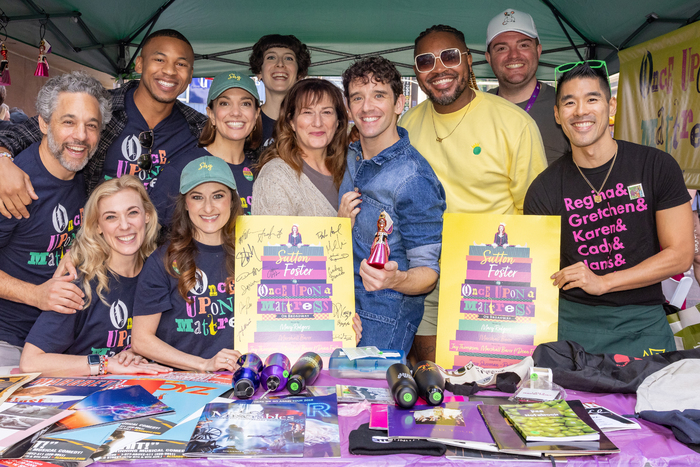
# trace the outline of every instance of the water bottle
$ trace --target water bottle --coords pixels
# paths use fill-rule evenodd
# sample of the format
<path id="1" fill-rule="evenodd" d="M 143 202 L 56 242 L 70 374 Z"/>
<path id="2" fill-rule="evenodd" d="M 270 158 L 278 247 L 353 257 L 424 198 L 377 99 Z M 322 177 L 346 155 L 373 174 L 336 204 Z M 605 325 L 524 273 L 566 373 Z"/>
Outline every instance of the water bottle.
<path id="1" fill-rule="evenodd" d="M 436 364 L 426 360 L 418 363 L 415 368 L 413 376 L 418 388 L 418 395 L 426 401 L 429 405 L 433 406 L 440 405 L 444 398 L 444 394 L 445 381 Z"/>
<path id="2" fill-rule="evenodd" d="M 313 352 L 307 352 L 300 357 L 291 369 L 290 376 L 287 382 L 287 389 L 291 395 L 296 395 L 303 391 L 308 385 L 312 385 L 318 377 L 323 367 L 323 361 L 319 355 Z"/>
<path id="3" fill-rule="evenodd" d="M 417 401 L 418 388 L 415 381 L 411 375 L 409 368 L 405 365 L 401 363 L 395 363 L 387 369 L 386 376 L 387 382 L 397 405 L 402 408 L 409 409 L 413 407 Z"/>
<path id="4" fill-rule="evenodd" d="M 233 380 L 234 396 L 240 399 L 247 399 L 252 397 L 255 393 L 260 385 L 260 374 L 263 368 L 263 363 L 259 356 L 253 353 L 242 354 L 237 361 L 239 367 L 235 372 L 233 376 Z"/>
<path id="5" fill-rule="evenodd" d="M 290 363 L 289 359 L 283 353 L 273 353 L 266 358 L 261 375 L 261 383 L 264 390 L 271 392 L 277 392 L 285 387 L 289 377 Z"/>

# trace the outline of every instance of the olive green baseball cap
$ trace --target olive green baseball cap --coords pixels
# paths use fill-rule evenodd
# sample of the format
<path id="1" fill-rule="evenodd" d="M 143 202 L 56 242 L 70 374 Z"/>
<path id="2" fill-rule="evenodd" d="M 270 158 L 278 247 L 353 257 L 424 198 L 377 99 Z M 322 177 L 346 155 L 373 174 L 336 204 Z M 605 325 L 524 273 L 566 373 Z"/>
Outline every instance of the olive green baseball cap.
<path id="1" fill-rule="evenodd" d="M 219 74 L 214 78 L 208 93 L 207 104 L 208 105 L 225 91 L 232 88 L 240 88 L 250 93 L 255 99 L 259 106 L 260 100 L 256 85 L 253 79 L 247 76 L 247 74 L 235 71 L 230 71 Z"/>
<path id="2" fill-rule="evenodd" d="M 204 183 L 211 182 L 218 182 L 234 190 L 237 189 L 236 183 L 229 165 L 223 160 L 214 156 L 203 156 L 188 163 L 182 171 L 180 179 L 180 193 L 185 194 L 196 187 Z"/>

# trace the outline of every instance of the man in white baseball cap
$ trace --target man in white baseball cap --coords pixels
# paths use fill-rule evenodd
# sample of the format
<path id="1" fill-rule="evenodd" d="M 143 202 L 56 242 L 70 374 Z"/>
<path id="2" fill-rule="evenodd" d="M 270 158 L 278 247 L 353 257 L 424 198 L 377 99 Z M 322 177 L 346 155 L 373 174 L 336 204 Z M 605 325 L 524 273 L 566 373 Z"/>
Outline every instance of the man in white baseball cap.
<path id="1" fill-rule="evenodd" d="M 548 165 L 570 150 L 569 143 L 561 128 L 554 119 L 555 92 L 554 88 L 538 81 L 536 75 L 539 59 L 542 49 L 534 21 L 529 14 L 513 9 L 508 9 L 491 19 L 487 29 L 487 50 L 485 56 L 499 82 L 499 87 L 490 91 L 521 107 L 536 121 L 543 139 Z"/>

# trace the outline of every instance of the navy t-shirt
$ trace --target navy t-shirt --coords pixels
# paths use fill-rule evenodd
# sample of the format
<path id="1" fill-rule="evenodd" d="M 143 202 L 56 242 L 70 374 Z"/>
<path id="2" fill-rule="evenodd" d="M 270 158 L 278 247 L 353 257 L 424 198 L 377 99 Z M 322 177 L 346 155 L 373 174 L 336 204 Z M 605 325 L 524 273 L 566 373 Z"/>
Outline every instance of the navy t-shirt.
<path id="1" fill-rule="evenodd" d="M 176 200 L 179 193 L 180 177 L 183 169 L 188 163 L 197 158 L 211 155 L 206 149 L 197 147 L 184 153 L 178 160 L 167 164 L 162 171 L 150 192 L 150 197 L 156 208 L 159 218 L 159 223 L 164 226 L 170 225 Z M 228 164 L 232 171 L 237 187 L 237 191 L 240 198 L 244 215 L 250 215 L 252 203 L 252 189 L 254 178 L 252 170 L 252 162 L 249 158 L 250 153 L 246 153 L 246 157 L 241 164 Z"/>
<path id="2" fill-rule="evenodd" d="M 178 280 L 167 273 L 164 263 L 164 256 L 167 250 L 168 244 L 161 247 L 148 258 L 140 275 L 136 293 L 134 316 L 140 316 L 162 313 L 156 333 L 158 338 L 180 351 L 207 359 L 212 357 L 223 348 L 233 348 L 234 330 L 234 307 L 233 278 L 227 278 L 224 250 L 222 246 L 210 246 L 195 242 L 198 252 L 195 257 L 195 263 L 197 267 L 197 284 L 186 294 L 193 302 L 189 305 L 181 296 L 177 288 Z"/>
<path id="3" fill-rule="evenodd" d="M 194 149 L 197 144 L 197 140 L 190 131 L 187 121 L 177 107 L 173 107 L 171 114 L 154 127 L 154 143 L 151 149 L 151 154 L 153 165 L 149 172 L 145 172 L 138 167 L 139 156 L 147 150 L 139 144 L 139 135 L 143 132 L 149 130 L 149 126 L 136 106 L 134 100 L 135 88 L 127 92 L 125 99 L 125 109 L 127 117 L 126 126 L 119 136 L 107 150 L 102 174 L 104 179 L 110 179 L 126 174 L 136 175 L 148 190 L 153 186 L 163 165 L 170 161 L 176 161 L 184 152 Z"/>
<path id="4" fill-rule="evenodd" d="M 39 150 L 40 143 L 36 142 L 29 147 L 16 159 L 17 166 L 26 172 L 31 179 L 38 199 L 27 206 L 30 217 L 26 219 L 10 219 L 0 216 L 0 269 L 12 277 L 33 284 L 41 284 L 51 279 L 60 260 L 72 244 L 82 221 L 82 211 L 86 199 L 83 177 L 79 173 L 71 180 L 61 180 L 50 174 L 41 161 Z M 0 340 L 5 341 L 17 346 L 23 346 L 25 337 L 42 311 L 28 305 L 0 299 Z"/>
<path id="5" fill-rule="evenodd" d="M 80 355 L 99 354 L 111 357 L 117 354 L 131 343 L 132 312 L 138 277 L 128 278 L 108 273 L 110 292 L 103 295 L 109 306 L 102 302 L 96 292 L 96 281 L 91 281 L 92 300 L 88 308 L 73 314 L 63 314 L 51 311 L 43 312 L 39 317 L 25 340 L 47 353 L 63 353 L 71 355 Z"/>
<path id="6" fill-rule="evenodd" d="M 263 112 L 261 112 L 261 116 L 263 128 L 262 141 L 262 146 L 266 147 L 270 145 L 272 141 L 275 127 L 277 120 L 272 119 Z"/>

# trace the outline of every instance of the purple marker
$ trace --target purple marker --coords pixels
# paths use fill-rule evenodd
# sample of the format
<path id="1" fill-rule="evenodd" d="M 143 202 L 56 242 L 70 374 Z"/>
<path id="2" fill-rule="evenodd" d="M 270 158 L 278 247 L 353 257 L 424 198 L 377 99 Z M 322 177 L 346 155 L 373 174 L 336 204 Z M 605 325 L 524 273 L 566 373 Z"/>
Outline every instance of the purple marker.
<path id="1" fill-rule="evenodd" d="M 261 382 L 264 389 L 269 392 L 277 392 L 285 387 L 289 376 L 289 372 L 291 365 L 289 360 L 283 353 L 273 353 L 266 358 L 261 375 Z"/>

